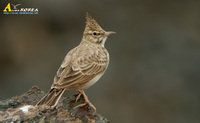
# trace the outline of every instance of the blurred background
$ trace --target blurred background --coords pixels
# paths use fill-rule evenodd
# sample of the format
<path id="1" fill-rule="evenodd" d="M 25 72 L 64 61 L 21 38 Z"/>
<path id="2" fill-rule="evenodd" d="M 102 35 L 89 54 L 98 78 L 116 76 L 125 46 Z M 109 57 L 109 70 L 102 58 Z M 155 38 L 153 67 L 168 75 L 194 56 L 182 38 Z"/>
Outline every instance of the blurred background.
<path id="1" fill-rule="evenodd" d="M 67 52 L 79 44 L 81 40 L 83 31 L 85 27 L 85 18 L 86 12 L 89 12 L 105 30 L 118 32 L 117 34 L 107 38 L 106 47 L 110 54 L 110 64 L 104 76 L 94 85 L 85 91 L 91 101 L 96 107 L 98 112 L 114 123 L 199 123 L 200 121 L 200 37 L 200 1 L 196 0 L 178 0 L 174 1 L 152 0 L 147 1 L 143 0 L 125 0 L 121 1 L 111 0 L 81 0 L 68 0 L 50 1 L 46 0 L 40 1 L 7 1 L 0 1 L 1 6 L 0 25 L 0 91 L 0 101 L 16 95 L 20 95 L 36 85 L 46 92 L 50 89 L 55 74 Z M 34 7 L 39 9 L 39 15 L 3 15 L 3 10 L 8 3 L 20 4 L 20 8 Z M 77 91 L 66 91 L 64 96 L 68 96 L 73 95 Z"/>

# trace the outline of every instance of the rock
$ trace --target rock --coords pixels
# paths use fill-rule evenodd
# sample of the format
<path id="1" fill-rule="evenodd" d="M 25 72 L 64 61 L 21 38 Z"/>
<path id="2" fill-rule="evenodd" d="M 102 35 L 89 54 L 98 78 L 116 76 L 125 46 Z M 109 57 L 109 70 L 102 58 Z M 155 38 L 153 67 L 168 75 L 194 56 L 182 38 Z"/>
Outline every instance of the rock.
<path id="1" fill-rule="evenodd" d="M 90 122 L 91 123 L 95 122 L 104 123 L 110 123 L 107 119 L 103 117 L 88 106 L 87 105 L 83 107 L 79 108 L 73 108 L 76 106 L 80 104 L 84 103 L 84 99 L 81 95 L 81 97 L 75 104 L 76 95 L 66 98 L 65 97 L 61 98 L 57 106 L 53 108 L 44 105 L 42 106 L 35 106 L 35 105 L 45 94 L 44 92 L 40 90 L 37 86 L 33 86 L 30 90 L 19 96 L 16 96 L 6 100 L 0 101 L 0 122 L 25 122 L 23 123 L 32 122 L 39 122 L 41 123 L 50 122 L 54 123 L 59 122 L 67 122 L 72 123 L 76 122 L 81 123 L 86 123 Z"/>

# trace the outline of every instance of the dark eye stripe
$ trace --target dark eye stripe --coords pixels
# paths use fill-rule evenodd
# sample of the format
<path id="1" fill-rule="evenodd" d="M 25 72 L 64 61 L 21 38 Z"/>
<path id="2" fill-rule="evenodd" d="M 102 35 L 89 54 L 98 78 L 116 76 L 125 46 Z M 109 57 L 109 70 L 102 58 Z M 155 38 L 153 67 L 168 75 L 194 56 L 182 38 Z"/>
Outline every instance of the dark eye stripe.
<path id="1" fill-rule="evenodd" d="M 102 44 L 102 40 L 96 42 L 100 44 L 101 42 Z"/>
<path id="2" fill-rule="evenodd" d="M 93 35 L 101 35 L 101 33 L 99 32 L 93 32 Z"/>

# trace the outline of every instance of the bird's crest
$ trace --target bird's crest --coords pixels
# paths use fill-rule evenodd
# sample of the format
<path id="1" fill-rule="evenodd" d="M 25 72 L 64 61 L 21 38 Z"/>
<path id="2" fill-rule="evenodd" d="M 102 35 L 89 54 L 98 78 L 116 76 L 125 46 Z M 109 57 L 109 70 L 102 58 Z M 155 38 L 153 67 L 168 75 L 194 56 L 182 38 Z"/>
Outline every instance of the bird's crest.
<path id="1" fill-rule="evenodd" d="M 88 33 L 88 31 L 91 31 L 89 30 L 94 31 L 104 31 L 100 26 L 92 17 L 89 13 L 86 14 L 86 18 L 87 22 L 86 20 L 86 25 L 84 33 Z"/>

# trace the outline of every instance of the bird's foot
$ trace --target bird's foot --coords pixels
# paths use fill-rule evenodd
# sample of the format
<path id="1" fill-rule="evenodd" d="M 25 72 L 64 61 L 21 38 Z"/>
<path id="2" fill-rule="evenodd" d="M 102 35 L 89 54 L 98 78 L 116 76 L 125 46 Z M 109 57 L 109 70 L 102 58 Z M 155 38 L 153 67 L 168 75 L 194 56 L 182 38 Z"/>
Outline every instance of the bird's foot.
<path id="1" fill-rule="evenodd" d="M 75 103 L 79 100 L 82 94 L 83 93 L 79 93 L 79 94 L 76 98 Z"/>
<path id="2" fill-rule="evenodd" d="M 77 90 L 79 94 L 76 98 L 75 103 L 79 100 L 82 94 L 83 93 L 79 90 Z"/>
<path id="3" fill-rule="evenodd" d="M 89 105 L 96 113 L 96 109 L 94 105 L 88 101 L 86 101 L 86 102 L 75 107 L 74 109 L 80 107 L 84 107 L 82 106 Z"/>

